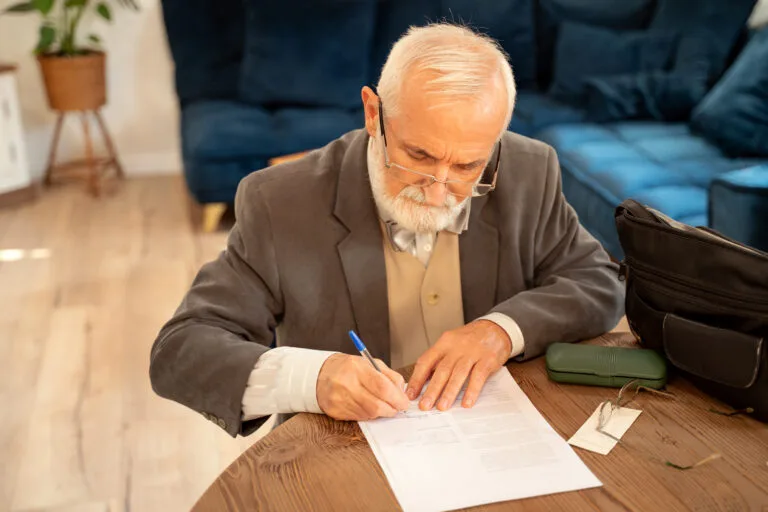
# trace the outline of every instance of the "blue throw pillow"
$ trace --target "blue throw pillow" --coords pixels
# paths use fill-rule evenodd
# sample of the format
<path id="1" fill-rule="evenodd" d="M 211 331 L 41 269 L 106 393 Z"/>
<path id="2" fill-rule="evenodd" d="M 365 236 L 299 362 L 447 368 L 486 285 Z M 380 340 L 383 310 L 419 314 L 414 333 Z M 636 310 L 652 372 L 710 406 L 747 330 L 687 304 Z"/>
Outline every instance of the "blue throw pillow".
<path id="1" fill-rule="evenodd" d="M 699 96 L 705 92 L 692 88 L 690 82 L 690 77 L 682 73 L 659 71 L 655 72 L 637 73 L 590 78 L 586 80 L 586 120 L 601 123 L 621 120 L 644 119 L 652 119 L 662 121 L 685 117 L 688 111 L 686 106 L 694 103 Z"/>
<path id="2" fill-rule="evenodd" d="M 542 89 L 547 89 L 551 84 L 553 74 L 555 47 L 559 25 L 567 21 L 620 30 L 638 30 L 646 28 L 654 11 L 656 0 L 539 0 L 534 3 L 534 11 L 537 57 L 537 84 Z"/>
<path id="3" fill-rule="evenodd" d="M 676 42 L 676 36 L 673 32 L 667 33 L 653 33 L 642 31 L 616 32 L 612 30 L 575 23 L 566 22 L 562 24 L 557 44 L 555 62 L 554 81 L 549 92 L 554 99 L 573 104 L 582 104 L 586 92 L 585 80 L 595 76 L 621 74 L 644 71 L 661 70 L 669 66 Z"/>
<path id="4" fill-rule="evenodd" d="M 721 80 L 695 109 L 691 119 L 692 128 L 719 146 L 734 157 L 757 156 L 768 156 L 768 28 L 764 28 L 753 37 L 733 65 Z"/>
<path id="5" fill-rule="evenodd" d="M 689 118 L 692 110 L 703 98 L 722 72 L 753 8 L 756 0 L 735 0 L 728 2 L 721 0 L 698 0 L 691 2 L 676 0 L 659 0 L 659 6 L 649 27 L 649 32 L 661 32 L 678 31 L 680 36 L 672 68 L 668 73 L 641 73 L 635 76 L 621 76 L 599 77 L 589 81 L 587 88 L 588 119 L 606 121 L 649 118 L 666 121 L 683 121 Z"/>
<path id="6" fill-rule="evenodd" d="M 246 0 L 246 40 L 239 94 L 244 101 L 269 108 L 292 106 L 351 108 L 360 107 L 360 90 L 370 77 L 369 66 L 376 9 L 376 0 L 329 0 L 321 2 L 314 0 Z"/>

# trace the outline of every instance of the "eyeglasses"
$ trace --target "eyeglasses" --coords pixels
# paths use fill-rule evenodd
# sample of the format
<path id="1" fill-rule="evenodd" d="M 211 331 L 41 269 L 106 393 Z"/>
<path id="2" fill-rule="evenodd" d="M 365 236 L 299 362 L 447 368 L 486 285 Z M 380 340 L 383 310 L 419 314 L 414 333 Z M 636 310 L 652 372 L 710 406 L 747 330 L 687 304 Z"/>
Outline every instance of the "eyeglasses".
<path id="1" fill-rule="evenodd" d="M 639 380 L 631 380 L 622 387 L 614 400 L 606 400 L 600 404 L 597 431 L 615 441 L 620 445 L 628 449 L 634 449 L 645 455 L 648 460 L 679 470 L 690 470 L 708 463 L 721 457 L 720 453 L 714 453 L 692 464 L 682 465 L 661 459 L 645 450 L 613 435 L 605 430 L 614 412 L 620 408 L 632 403 L 637 398 L 641 391 L 647 391 L 657 396 L 682 402 L 693 407 L 698 407 L 669 392 L 661 391 L 640 385 Z M 729 417 L 745 414 L 750 414 L 755 411 L 751 408 L 729 411 L 721 411 L 710 407 L 709 412 Z"/>
<path id="2" fill-rule="evenodd" d="M 387 143 L 383 117 L 383 106 L 379 97 L 379 122 L 382 135 L 385 166 L 390 173 L 400 182 L 410 186 L 414 186 L 423 189 L 438 183 L 446 186 L 448 192 L 459 200 L 463 200 L 469 197 L 479 197 L 487 194 L 495 189 L 499 166 L 501 150 L 501 140 L 498 141 L 495 153 L 495 162 L 489 184 L 483 180 L 489 167 L 487 165 L 479 175 L 475 172 L 467 173 L 467 176 L 459 179 L 452 179 L 440 180 L 429 172 L 430 166 L 426 165 L 421 169 L 414 169 L 400 165 L 391 161 L 388 154 Z"/>

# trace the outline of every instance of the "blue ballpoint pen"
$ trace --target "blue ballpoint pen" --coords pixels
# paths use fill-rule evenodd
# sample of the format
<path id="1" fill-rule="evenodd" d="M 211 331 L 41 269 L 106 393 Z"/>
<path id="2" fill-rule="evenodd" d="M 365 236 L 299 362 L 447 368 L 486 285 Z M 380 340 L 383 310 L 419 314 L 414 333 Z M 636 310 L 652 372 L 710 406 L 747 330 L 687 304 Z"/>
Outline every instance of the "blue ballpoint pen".
<path id="1" fill-rule="evenodd" d="M 381 370 L 378 366 L 363 342 L 355 332 L 352 330 L 349 331 L 349 335 L 353 342 L 356 348 L 360 353 L 364 357 L 368 360 L 373 367 L 381 374 Z"/>

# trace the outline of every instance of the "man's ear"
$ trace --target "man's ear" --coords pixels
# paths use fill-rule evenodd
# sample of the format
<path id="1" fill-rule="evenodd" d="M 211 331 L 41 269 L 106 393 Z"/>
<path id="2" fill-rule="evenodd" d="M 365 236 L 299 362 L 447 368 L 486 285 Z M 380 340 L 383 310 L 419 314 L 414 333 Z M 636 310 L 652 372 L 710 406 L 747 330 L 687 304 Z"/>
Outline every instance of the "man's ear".
<path id="1" fill-rule="evenodd" d="M 378 128 L 379 102 L 379 98 L 373 90 L 368 86 L 364 86 L 361 91 L 361 96 L 364 108 L 365 124 L 369 136 L 374 137 L 378 134 Z"/>

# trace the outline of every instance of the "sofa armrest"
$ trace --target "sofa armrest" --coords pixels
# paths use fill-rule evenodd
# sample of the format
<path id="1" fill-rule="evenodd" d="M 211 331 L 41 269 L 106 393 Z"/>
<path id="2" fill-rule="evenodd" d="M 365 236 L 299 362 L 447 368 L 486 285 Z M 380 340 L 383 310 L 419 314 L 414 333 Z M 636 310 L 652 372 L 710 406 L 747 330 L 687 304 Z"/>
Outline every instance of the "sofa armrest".
<path id="1" fill-rule="evenodd" d="M 741 242 L 763 251 L 768 251 L 768 164 L 766 164 L 722 174 L 714 179 L 710 186 L 709 204 L 709 221 L 710 227 Z"/>

